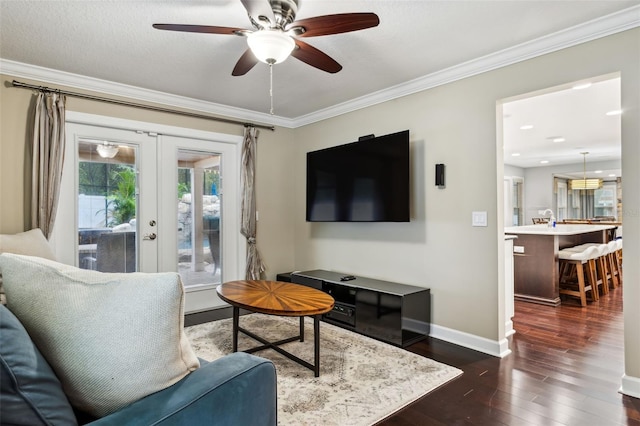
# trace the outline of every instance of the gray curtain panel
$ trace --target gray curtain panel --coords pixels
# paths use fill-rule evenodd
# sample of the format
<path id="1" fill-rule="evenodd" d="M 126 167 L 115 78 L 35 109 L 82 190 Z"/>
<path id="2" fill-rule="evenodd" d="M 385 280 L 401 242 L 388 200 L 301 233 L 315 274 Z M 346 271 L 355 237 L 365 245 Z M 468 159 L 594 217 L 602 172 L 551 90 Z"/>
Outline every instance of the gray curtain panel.
<path id="1" fill-rule="evenodd" d="M 256 234 L 256 213 L 255 190 L 255 160 L 257 148 L 257 142 L 258 132 L 255 127 L 244 127 L 244 137 L 242 149 L 242 163 L 241 186 L 242 195 L 241 212 L 241 232 L 247 241 L 246 279 L 251 280 L 255 280 L 260 279 L 262 274 L 265 270 L 265 266 L 262 261 L 257 247 Z"/>
<path id="2" fill-rule="evenodd" d="M 45 236 L 49 238 L 53 228 L 57 208 L 59 189 L 64 159 L 65 133 L 65 96 L 55 93 L 40 91 L 37 97 L 34 116 L 32 170 L 32 189 L 31 222 L 32 228 L 40 228 Z"/>

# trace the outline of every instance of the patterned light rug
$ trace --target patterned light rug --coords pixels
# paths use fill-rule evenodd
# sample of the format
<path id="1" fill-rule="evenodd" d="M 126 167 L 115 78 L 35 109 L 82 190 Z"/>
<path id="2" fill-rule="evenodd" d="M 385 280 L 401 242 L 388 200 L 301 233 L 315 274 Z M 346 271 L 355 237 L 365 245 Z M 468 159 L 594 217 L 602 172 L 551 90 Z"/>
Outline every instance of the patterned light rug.
<path id="1" fill-rule="evenodd" d="M 315 378 L 312 371 L 269 349 L 254 354 L 272 360 L 276 366 L 278 387 L 278 425 L 372 425 L 431 391 L 460 375 L 462 371 L 452 367 L 355 333 L 321 322 L 320 327 L 320 377 Z M 186 332 L 197 355 L 205 360 L 213 360 L 231 352 L 231 318 L 187 327 Z M 299 318 L 266 316 L 259 313 L 239 317 L 241 326 L 269 340 L 274 341 L 297 335 L 299 324 Z M 313 322 L 311 318 L 305 318 L 305 342 L 296 341 L 281 346 L 286 350 L 313 364 Z M 238 346 L 240 350 L 260 345 L 256 341 L 240 333 Z"/>

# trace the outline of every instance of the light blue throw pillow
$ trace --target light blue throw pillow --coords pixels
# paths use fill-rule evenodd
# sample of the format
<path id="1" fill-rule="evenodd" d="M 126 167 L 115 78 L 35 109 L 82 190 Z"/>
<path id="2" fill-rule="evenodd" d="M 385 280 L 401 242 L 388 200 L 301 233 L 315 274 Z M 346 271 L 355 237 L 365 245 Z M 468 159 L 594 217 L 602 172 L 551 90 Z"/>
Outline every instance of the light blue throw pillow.
<path id="1" fill-rule="evenodd" d="M 2 424 L 33 426 L 38 425 L 77 425 L 76 419 L 72 408 L 57 377 L 32 341 L 24 327 L 8 308 L 0 304 L 0 417 Z"/>

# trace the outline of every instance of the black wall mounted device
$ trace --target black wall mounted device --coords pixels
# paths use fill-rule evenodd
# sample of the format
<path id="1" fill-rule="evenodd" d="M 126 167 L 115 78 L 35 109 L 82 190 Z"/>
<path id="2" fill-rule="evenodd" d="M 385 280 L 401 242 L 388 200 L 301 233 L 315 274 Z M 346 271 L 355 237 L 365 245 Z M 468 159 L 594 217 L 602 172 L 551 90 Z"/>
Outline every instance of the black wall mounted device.
<path id="1" fill-rule="evenodd" d="M 435 183 L 437 187 L 444 188 L 445 186 L 445 165 L 443 164 L 436 164 L 435 167 Z"/>

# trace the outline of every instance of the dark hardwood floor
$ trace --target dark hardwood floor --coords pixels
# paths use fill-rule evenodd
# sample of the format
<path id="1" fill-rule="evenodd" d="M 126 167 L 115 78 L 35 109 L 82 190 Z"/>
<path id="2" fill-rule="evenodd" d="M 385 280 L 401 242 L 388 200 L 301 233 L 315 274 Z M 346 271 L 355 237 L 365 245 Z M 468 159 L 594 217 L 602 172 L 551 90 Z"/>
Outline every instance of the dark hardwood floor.
<path id="1" fill-rule="evenodd" d="M 379 424 L 385 426 L 404 425 L 640 425 L 640 399 L 624 396 L 618 392 L 623 371 L 623 335 L 622 288 L 617 288 L 585 308 L 569 302 L 556 308 L 516 301 L 514 323 L 516 334 L 511 337 L 512 354 L 501 359 L 434 339 L 429 339 L 410 346 L 408 350 L 464 370 L 463 375 L 412 404 Z"/>

